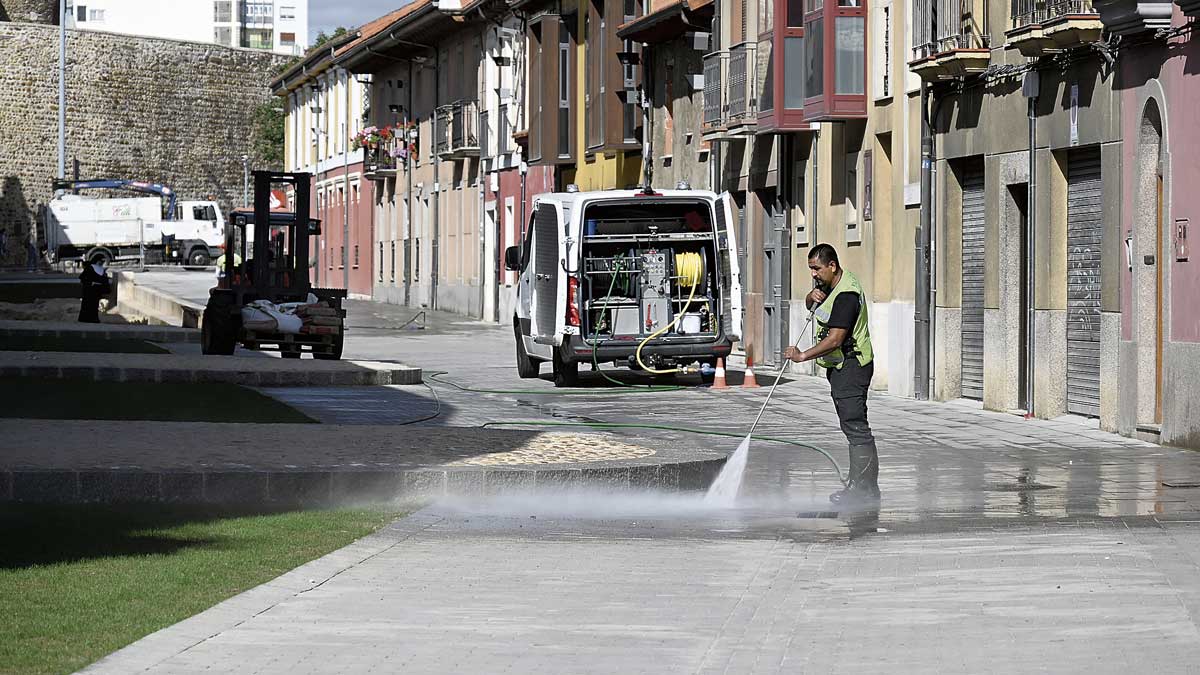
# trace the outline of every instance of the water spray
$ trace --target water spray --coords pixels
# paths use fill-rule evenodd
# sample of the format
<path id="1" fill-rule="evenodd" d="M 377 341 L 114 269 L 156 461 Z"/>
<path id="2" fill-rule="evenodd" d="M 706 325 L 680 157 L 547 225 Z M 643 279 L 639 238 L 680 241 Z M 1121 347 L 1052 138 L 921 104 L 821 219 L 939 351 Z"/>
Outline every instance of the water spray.
<path id="1" fill-rule="evenodd" d="M 779 372 L 748 433 L 727 461 L 717 478 L 710 487 L 705 497 L 705 504 L 728 507 L 732 506 L 740 487 L 748 456 L 749 449 L 754 432 L 783 376 L 785 369 L 781 363 Z M 800 332 L 801 338 L 812 323 L 815 313 L 815 308 L 809 314 L 804 327 Z M 847 479 L 843 477 L 839 467 L 838 477 L 845 487 Z M 799 347 L 799 339 L 795 346 Z"/>

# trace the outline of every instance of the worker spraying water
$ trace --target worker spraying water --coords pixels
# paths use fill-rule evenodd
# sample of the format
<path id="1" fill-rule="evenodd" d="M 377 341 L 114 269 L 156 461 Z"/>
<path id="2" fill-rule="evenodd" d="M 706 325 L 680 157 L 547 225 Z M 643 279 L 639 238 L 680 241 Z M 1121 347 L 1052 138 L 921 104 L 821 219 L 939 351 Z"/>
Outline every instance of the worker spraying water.
<path id="1" fill-rule="evenodd" d="M 809 322 L 817 321 L 817 344 L 805 350 L 790 345 L 784 352 L 784 357 L 798 363 L 814 360 L 827 371 L 832 396 L 842 429 L 850 444 L 850 470 L 843 489 L 831 494 L 829 499 L 834 506 L 847 511 L 872 509 L 879 504 L 877 449 L 867 418 L 866 398 L 874 370 L 867 311 L 861 285 L 855 276 L 843 269 L 832 246 L 821 244 L 810 250 L 808 263 L 815 287 L 805 299 L 810 312 Z M 705 501 L 708 505 L 727 507 L 732 505 L 739 489 L 754 431 L 784 373 L 781 369 L 748 434 L 732 455 L 706 495 Z"/>

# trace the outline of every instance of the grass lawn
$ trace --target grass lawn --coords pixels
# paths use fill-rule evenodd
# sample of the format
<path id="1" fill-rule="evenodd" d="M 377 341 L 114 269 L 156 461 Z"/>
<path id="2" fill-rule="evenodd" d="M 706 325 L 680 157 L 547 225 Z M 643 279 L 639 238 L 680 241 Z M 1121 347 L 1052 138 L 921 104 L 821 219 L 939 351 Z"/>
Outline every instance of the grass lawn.
<path id="1" fill-rule="evenodd" d="M 0 673 L 70 673 L 144 636 L 200 612 L 228 598 L 359 539 L 399 517 L 401 513 L 378 510 L 326 510 L 247 515 L 153 505 L 126 507 L 5 506 L 0 511 L 0 642 Z"/>
<path id="2" fill-rule="evenodd" d="M 233 384 L 207 383 L 185 383 L 95 382 L 87 380 L 41 380 L 29 378 L 0 378 L 0 418 L 181 421 L 207 422 L 316 423 L 310 418 L 288 406 L 256 391 Z"/>
<path id="3" fill-rule="evenodd" d="M 161 354 L 171 353 L 169 350 L 147 341 L 134 339 L 109 339 L 74 337 L 36 336 L 9 336 L 0 341 L 0 350 L 11 351 L 62 352 L 114 353 Z"/>

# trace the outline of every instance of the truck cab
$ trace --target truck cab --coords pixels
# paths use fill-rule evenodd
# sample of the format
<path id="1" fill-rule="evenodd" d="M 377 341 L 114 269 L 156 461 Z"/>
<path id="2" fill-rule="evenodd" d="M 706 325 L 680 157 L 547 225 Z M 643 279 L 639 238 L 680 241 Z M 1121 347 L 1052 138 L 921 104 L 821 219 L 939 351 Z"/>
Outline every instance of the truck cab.
<path id="1" fill-rule="evenodd" d="M 226 221 L 219 205 L 213 201 L 201 201 L 182 201 L 176 204 L 174 219 L 158 223 L 161 234 L 169 240 L 165 254 L 168 259 L 190 266 L 206 266 L 219 256 L 225 239 Z"/>
<path id="2" fill-rule="evenodd" d="M 505 267 L 520 273 L 513 321 L 518 371 L 522 377 L 537 377 L 542 362 L 551 362 L 557 387 L 576 384 L 579 363 L 610 364 L 653 373 L 681 372 L 694 364 L 711 364 L 728 355 L 741 334 L 742 310 L 740 274 L 729 195 L 696 190 L 651 191 L 650 190 L 551 193 L 537 197 L 522 245 L 505 250 Z"/>

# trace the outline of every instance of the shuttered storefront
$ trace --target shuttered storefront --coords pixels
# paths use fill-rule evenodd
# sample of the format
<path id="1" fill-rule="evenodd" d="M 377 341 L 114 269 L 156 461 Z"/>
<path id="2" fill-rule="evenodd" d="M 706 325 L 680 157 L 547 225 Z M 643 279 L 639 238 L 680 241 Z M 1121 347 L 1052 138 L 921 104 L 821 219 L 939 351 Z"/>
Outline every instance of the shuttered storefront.
<path id="1" fill-rule="evenodd" d="M 1068 158 L 1067 297 L 1067 409 L 1070 413 L 1095 417 L 1099 415 L 1101 285 L 1101 238 L 1103 226 L 1102 211 L 1103 207 L 1100 154 L 1098 147 L 1071 152 Z"/>
<path id="2" fill-rule="evenodd" d="M 981 400 L 983 396 L 984 301 L 985 237 L 985 200 L 984 171 L 982 161 L 970 163 L 964 170 L 962 184 L 962 316 L 961 383 L 962 397 Z"/>

